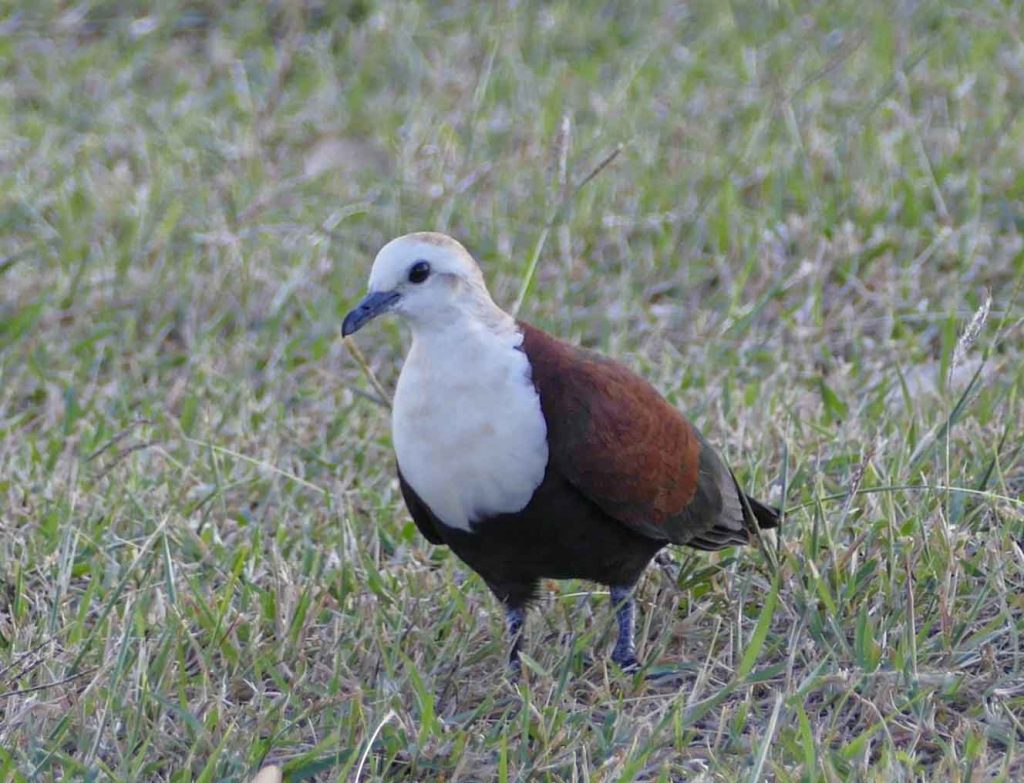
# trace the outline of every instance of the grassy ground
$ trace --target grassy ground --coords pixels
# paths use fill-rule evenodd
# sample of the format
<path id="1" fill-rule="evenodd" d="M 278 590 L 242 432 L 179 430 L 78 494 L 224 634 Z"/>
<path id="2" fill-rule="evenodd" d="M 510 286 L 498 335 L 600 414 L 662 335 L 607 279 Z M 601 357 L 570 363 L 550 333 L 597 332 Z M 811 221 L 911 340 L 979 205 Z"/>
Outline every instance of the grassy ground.
<path id="1" fill-rule="evenodd" d="M 328 4 L 165 2 L 149 16 L 128 2 L 4 4 L 0 31 L 0 780 L 239 781 L 273 760 L 294 780 L 784 781 L 1021 780 L 1024 775 L 1024 457 L 1021 453 L 1024 380 L 1024 68 L 1024 8 L 1012 2 L 665 3 L 422 4 L 355 0 Z M 459 236 L 480 259 L 498 302 L 513 303 L 539 247 L 537 271 L 520 312 L 528 321 L 626 360 L 692 416 L 756 494 L 787 503 L 790 518 L 767 554 L 754 548 L 708 556 L 677 550 L 641 582 L 640 652 L 653 667 L 677 667 L 676 687 L 653 687 L 599 663 L 586 670 L 581 653 L 611 640 L 607 596 L 585 584 L 553 584 L 528 624 L 530 665 L 518 690 L 503 679 L 502 616 L 481 582 L 449 554 L 420 540 L 402 507 L 394 479 L 387 410 L 339 338 L 340 316 L 362 291 L 373 252 L 393 234 L 435 227 Z M 360 333 L 359 346 L 386 389 L 395 381 L 407 336 L 393 322 Z M 621 144 L 623 152 L 578 192 L 573 189 Z"/>

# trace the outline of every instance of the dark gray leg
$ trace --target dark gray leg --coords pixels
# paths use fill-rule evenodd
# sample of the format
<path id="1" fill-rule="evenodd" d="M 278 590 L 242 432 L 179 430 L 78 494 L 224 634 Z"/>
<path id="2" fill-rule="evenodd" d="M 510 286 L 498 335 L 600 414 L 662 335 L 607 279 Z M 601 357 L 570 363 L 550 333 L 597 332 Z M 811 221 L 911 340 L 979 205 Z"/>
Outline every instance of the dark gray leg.
<path id="1" fill-rule="evenodd" d="M 520 653 L 523 639 L 523 630 L 526 613 L 525 608 L 521 607 L 512 608 L 506 606 L 506 626 L 511 645 L 509 657 L 509 666 L 515 676 L 521 671 Z"/>
<path id="2" fill-rule="evenodd" d="M 639 669 L 639 664 L 635 655 L 634 633 L 635 623 L 635 605 L 632 586 L 612 586 L 610 590 L 612 604 L 615 609 L 618 628 L 617 640 L 611 656 L 613 661 L 626 672 L 632 672 Z"/>

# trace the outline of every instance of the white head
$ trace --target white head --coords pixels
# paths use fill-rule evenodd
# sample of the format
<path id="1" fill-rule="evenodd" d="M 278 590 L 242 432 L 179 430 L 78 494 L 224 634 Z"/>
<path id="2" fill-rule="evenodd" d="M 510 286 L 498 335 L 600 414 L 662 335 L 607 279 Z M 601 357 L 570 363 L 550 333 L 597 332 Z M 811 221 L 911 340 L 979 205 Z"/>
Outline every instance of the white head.
<path id="1" fill-rule="evenodd" d="M 378 253 L 373 263 L 369 279 L 368 294 L 344 319 L 342 336 L 348 336 L 377 316 L 390 311 L 398 313 L 409 321 L 415 331 L 439 329 L 468 317 L 480 321 L 499 319 L 504 315 L 491 299 L 479 267 L 474 259 L 460 243 L 444 234 L 429 232 L 418 232 L 399 237 L 386 244 Z"/>

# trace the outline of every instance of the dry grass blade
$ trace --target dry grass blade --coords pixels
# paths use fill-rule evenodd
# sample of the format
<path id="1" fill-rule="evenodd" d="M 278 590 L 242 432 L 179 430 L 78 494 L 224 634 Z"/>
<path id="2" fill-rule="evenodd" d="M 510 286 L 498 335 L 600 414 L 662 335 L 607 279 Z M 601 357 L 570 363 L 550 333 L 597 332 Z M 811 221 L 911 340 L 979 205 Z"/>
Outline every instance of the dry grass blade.
<path id="1" fill-rule="evenodd" d="M 275 765 L 271 765 L 261 769 L 251 780 L 250 783 L 282 783 L 283 776 L 280 768 Z"/>
<path id="2" fill-rule="evenodd" d="M 209 442 L 183 436 L 184 441 L 210 451 L 225 455 L 260 468 L 261 469 L 281 476 L 299 485 L 323 495 L 328 495 L 328 491 L 286 470 L 280 468 L 264 460 L 256 459 L 235 450 Z"/>
<path id="3" fill-rule="evenodd" d="M 977 340 L 988 318 L 990 312 L 992 301 L 991 295 L 987 295 L 983 303 L 974 314 L 971 320 L 963 330 L 957 341 L 951 364 L 951 369 L 961 365 L 968 352 Z"/>
<path id="4" fill-rule="evenodd" d="M 88 669 L 57 681 L 50 682 L 37 685 L 27 688 L 12 690 L 5 692 L 0 692 L 0 699 L 10 698 L 18 696 L 22 696 L 58 687 L 91 675 L 99 669 Z"/>
<path id="5" fill-rule="evenodd" d="M 551 211 L 551 217 L 542 229 L 535 242 L 520 284 L 519 292 L 510 311 L 513 316 L 518 315 L 532 287 L 539 261 L 551 230 L 563 217 L 565 212 L 582 189 L 603 171 L 611 165 L 624 149 L 624 145 L 620 142 L 572 189 L 564 188 L 561 200 Z"/>
<path id="6" fill-rule="evenodd" d="M 390 395 L 376 377 L 365 358 L 365 357 L 352 338 L 343 338 L 343 342 L 346 348 L 357 363 L 383 403 L 390 409 L 392 402 Z"/>
<path id="7" fill-rule="evenodd" d="M 398 716 L 393 710 L 389 710 L 382 720 L 378 723 L 367 741 L 359 759 L 355 772 L 353 780 L 357 783 L 361 779 L 364 766 L 368 756 L 371 751 L 376 740 L 380 733 L 386 725 Z"/>

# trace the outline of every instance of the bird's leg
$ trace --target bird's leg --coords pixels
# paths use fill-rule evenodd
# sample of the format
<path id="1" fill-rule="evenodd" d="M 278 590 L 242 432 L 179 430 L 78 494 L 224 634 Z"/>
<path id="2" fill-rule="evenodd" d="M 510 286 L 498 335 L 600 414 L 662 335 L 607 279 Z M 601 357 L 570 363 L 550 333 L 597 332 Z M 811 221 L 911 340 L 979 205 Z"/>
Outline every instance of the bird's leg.
<path id="1" fill-rule="evenodd" d="M 511 643 L 509 658 L 509 666 L 514 676 L 518 676 L 521 669 L 520 652 L 523 640 L 523 630 L 526 612 L 523 606 L 517 607 L 506 607 L 506 625 L 507 633 Z"/>
<path id="2" fill-rule="evenodd" d="M 640 668 L 635 653 L 634 633 L 635 623 L 635 603 L 632 586 L 612 586 L 610 590 L 612 604 L 615 609 L 618 628 L 618 634 L 615 646 L 612 653 L 612 659 L 623 671 L 634 672 Z"/>

